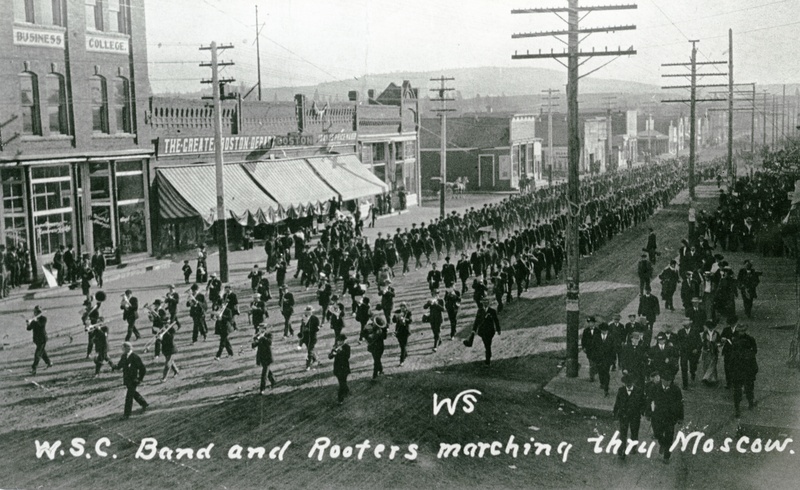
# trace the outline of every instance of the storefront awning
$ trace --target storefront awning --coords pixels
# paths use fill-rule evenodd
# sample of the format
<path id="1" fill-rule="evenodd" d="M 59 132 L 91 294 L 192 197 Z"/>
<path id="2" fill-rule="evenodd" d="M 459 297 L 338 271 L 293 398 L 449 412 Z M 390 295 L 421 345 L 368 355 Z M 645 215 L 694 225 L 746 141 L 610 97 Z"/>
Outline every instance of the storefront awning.
<path id="1" fill-rule="evenodd" d="M 388 186 L 377 177 L 366 167 L 360 161 L 356 155 L 350 154 L 346 155 L 332 155 L 306 158 L 307 160 L 323 179 L 328 184 L 340 195 L 343 201 L 352 200 L 385 193 L 389 191 Z"/>
<path id="2" fill-rule="evenodd" d="M 200 216 L 209 226 L 216 220 L 216 180 L 215 167 L 211 165 L 193 165 L 195 166 L 163 167 L 157 169 L 156 181 L 158 187 L 160 216 L 165 219 L 174 219 Z M 281 219 L 281 207 L 260 188 L 240 165 L 225 165 L 223 169 L 225 204 L 225 208 L 231 217 L 243 225 L 266 223 L 273 223 Z"/>
<path id="3" fill-rule="evenodd" d="M 335 191 L 316 175 L 305 159 L 268 160 L 241 164 L 258 184 L 264 188 L 282 207 L 292 217 L 299 217 L 327 212 L 328 201 L 339 198 Z"/>

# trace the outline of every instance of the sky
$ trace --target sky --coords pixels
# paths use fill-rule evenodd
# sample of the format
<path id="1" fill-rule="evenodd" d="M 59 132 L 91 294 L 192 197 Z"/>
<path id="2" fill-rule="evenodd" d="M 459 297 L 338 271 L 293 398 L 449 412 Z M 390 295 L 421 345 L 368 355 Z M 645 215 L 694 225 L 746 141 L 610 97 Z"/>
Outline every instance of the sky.
<path id="1" fill-rule="evenodd" d="M 150 77 L 154 92 L 199 90 L 199 78 L 210 77 L 208 69 L 196 65 L 208 59 L 208 52 L 197 49 L 214 41 L 235 46 L 220 57 L 237 63 L 223 73 L 252 86 L 257 79 L 255 6 L 259 11 L 262 87 L 314 85 L 326 81 L 353 79 L 355 88 L 361 75 L 407 71 L 423 71 L 486 66 L 514 67 L 518 66 L 563 69 L 554 59 L 511 60 L 513 52 L 562 50 L 566 46 L 554 37 L 511 39 L 512 33 L 563 30 L 566 24 L 554 14 L 511 14 L 511 9 L 567 6 L 565 0 L 145 0 L 145 8 Z M 698 39 L 698 61 L 728 61 L 728 28 L 734 29 L 734 81 L 764 84 L 794 83 L 800 81 L 800 58 L 797 35 L 800 24 L 800 0 L 638 0 L 638 9 L 591 13 L 581 20 L 580 27 L 636 25 L 636 30 L 590 35 L 580 43 L 584 51 L 634 47 L 639 54 L 617 59 L 591 76 L 670 86 L 676 79 L 662 79 L 661 74 L 675 73 L 675 68 L 662 68 L 661 63 L 689 62 L 691 47 L 688 39 Z M 596 56 L 581 67 L 581 73 L 587 73 L 613 58 Z M 625 0 L 581 0 L 579 5 L 602 5 L 630 3 Z M 724 77 L 708 77 L 707 83 L 724 83 Z M 726 71 L 726 66 L 711 66 L 711 70 Z"/>

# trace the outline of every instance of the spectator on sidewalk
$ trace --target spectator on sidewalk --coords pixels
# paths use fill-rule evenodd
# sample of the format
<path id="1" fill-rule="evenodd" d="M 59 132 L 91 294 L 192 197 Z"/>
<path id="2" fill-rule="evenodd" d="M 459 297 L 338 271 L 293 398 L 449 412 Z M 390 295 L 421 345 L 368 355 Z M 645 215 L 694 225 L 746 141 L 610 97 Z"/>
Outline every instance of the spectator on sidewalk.
<path id="1" fill-rule="evenodd" d="M 637 273 L 639 280 L 640 294 L 644 294 L 644 291 L 650 289 L 650 283 L 652 279 L 653 271 L 653 267 L 651 262 L 648 258 L 647 253 L 643 253 L 637 265 Z"/>

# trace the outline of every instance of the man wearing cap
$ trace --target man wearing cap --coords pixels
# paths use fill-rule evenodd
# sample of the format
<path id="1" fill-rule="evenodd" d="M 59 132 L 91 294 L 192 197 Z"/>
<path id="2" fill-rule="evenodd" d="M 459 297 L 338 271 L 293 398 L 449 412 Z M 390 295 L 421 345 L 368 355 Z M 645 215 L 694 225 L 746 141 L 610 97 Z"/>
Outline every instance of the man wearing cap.
<path id="1" fill-rule="evenodd" d="M 625 453 L 629 440 L 638 441 L 638 437 L 641 418 L 646 409 L 646 401 L 643 388 L 640 386 L 636 386 L 635 377 L 629 374 L 625 374 L 622 378 L 623 386 L 619 388 L 616 398 L 613 410 L 613 416 L 619 420 L 619 426 L 620 436 L 623 442 L 618 449 L 618 455 L 621 459 L 625 459 Z M 630 430 L 630 438 L 627 437 Z"/>
<path id="2" fill-rule="evenodd" d="M 667 337 L 664 332 L 659 332 L 656 339 L 658 343 L 649 349 L 649 364 L 651 369 L 659 371 L 662 375 L 668 371 L 674 373 L 678 371 L 679 353 L 675 347 L 667 342 Z"/>
<path id="3" fill-rule="evenodd" d="M 175 290 L 175 286 L 170 284 L 169 290 L 165 297 L 166 308 L 169 314 L 169 323 L 177 323 L 177 327 L 179 330 L 181 326 L 178 321 L 177 312 L 179 301 L 179 294 Z"/>
<path id="4" fill-rule="evenodd" d="M 616 347 L 614 339 L 610 333 L 608 324 L 604 322 L 600 324 L 599 333 L 594 335 L 594 342 L 593 351 L 601 389 L 603 390 L 606 397 L 609 395 L 609 390 L 610 376 L 609 371 L 611 366 L 614 362 L 616 354 Z"/>
<path id="5" fill-rule="evenodd" d="M 740 405 L 743 390 L 748 402 L 748 408 L 752 410 L 755 406 L 754 393 L 754 384 L 758 369 L 756 357 L 757 353 L 757 345 L 755 339 L 747 333 L 747 324 L 742 324 L 737 327 L 731 341 L 730 348 L 731 354 L 730 382 L 732 386 L 735 412 L 736 417 L 740 417 Z"/>
<path id="6" fill-rule="evenodd" d="M 313 314 L 313 309 L 309 304 L 305 308 L 303 318 L 300 329 L 300 342 L 297 349 L 301 349 L 305 343 L 307 351 L 306 371 L 310 370 L 313 364 L 319 362 L 314 350 L 316 346 L 318 333 L 320 326 L 320 321 L 318 317 Z"/>
<path id="7" fill-rule="evenodd" d="M 190 316 L 193 320 L 192 343 L 198 342 L 198 335 L 202 335 L 204 342 L 207 338 L 207 330 L 208 330 L 205 317 L 207 309 L 207 305 L 203 294 L 198 292 L 199 288 L 198 284 L 193 284 L 191 288 L 192 292 L 188 303 Z"/>
<path id="8" fill-rule="evenodd" d="M 451 288 L 455 284 L 457 276 L 456 272 L 456 268 L 454 264 L 450 263 L 450 257 L 446 255 L 445 259 L 445 263 L 442 267 L 441 273 L 445 288 Z"/>
<path id="9" fill-rule="evenodd" d="M 682 385 L 684 390 L 688 388 L 689 374 L 693 383 L 695 381 L 697 368 L 702 348 L 702 340 L 700 336 L 700 330 L 693 326 L 692 320 L 683 321 L 683 327 L 677 334 L 677 342 L 679 350 Z"/>
<path id="10" fill-rule="evenodd" d="M 410 325 L 412 321 L 412 315 L 408 308 L 406 302 L 401 302 L 399 311 L 396 311 L 393 317 L 393 321 L 395 324 L 395 336 L 397 337 L 400 349 L 400 366 L 402 367 L 407 356 L 407 342 L 411 334 L 410 329 Z"/>
<path id="11" fill-rule="evenodd" d="M 660 447 L 659 451 L 664 457 L 664 463 L 668 464 L 670 457 L 670 448 L 674 439 L 675 425 L 682 422 L 684 415 L 684 410 L 681 390 L 673 382 L 675 372 L 669 369 L 660 374 L 661 382 L 649 392 L 648 409 L 647 414 L 650 418 L 653 431 Z"/>
<path id="12" fill-rule="evenodd" d="M 340 334 L 336 336 L 336 341 L 333 348 L 329 354 L 329 359 L 334 359 L 333 366 L 333 372 L 338 382 L 338 402 L 340 406 L 343 402 L 345 397 L 349 395 L 349 388 L 347 382 L 347 378 L 350 373 L 350 356 L 351 350 L 349 344 L 347 344 L 347 338 L 345 334 Z"/>
<path id="13" fill-rule="evenodd" d="M 371 323 L 371 328 L 368 329 L 365 336 L 368 344 L 368 350 L 371 354 L 373 358 L 373 374 L 372 379 L 375 380 L 378 376 L 383 374 L 382 363 L 382 357 L 385 347 L 384 341 L 387 337 L 387 331 L 388 327 L 385 319 L 381 316 L 375 316 Z"/>
<path id="14" fill-rule="evenodd" d="M 112 364 L 112 370 L 123 369 L 123 383 L 127 389 L 124 408 L 124 418 L 128 418 L 131 414 L 132 404 L 134 400 L 142 407 L 142 413 L 148 408 L 148 404 L 142 396 L 137 392 L 137 386 L 142 382 L 146 372 L 146 368 L 140 357 L 133 351 L 132 345 L 128 342 L 124 342 L 122 345 L 123 354 L 117 364 Z"/>
<path id="15" fill-rule="evenodd" d="M 50 359 L 46 351 L 47 336 L 46 329 L 47 317 L 42 314 L 41 308 L 38 305 L 33 308 L 34 319 L 28 321 L 27 330 L 32 331 L 33 341 L 36 347 L 34 357 L 33 364 L 31 370 L 32 375 L 36 375 L 36 372 L 40 359 L 43 359 L 49 369 L 52 365 Z"/>
<path id="16" fill-rule="evenodd" d="M 265 303 L 261 300 L 261 296 L 258 294 L 254 294 L 250 306 L 249 316 L 250 316 L 251 323 L 255 330 L 258 330 L 258 328 L 264 321 L 266 317 L 268 317 L 267 309 Z"/>
<path id="17" fill-rule="evenodd" d="M 385 318 L 387 326 L 389 324 L 392 314 L 394 307 L 394 299 L 396 295 L 394 287 L 389 286 L 384 292 L 380 294 L 381 300 L 380 306 Z"/>
<path id="18" fill-rule="evenodd" d="M 596 321 L 594 316 L 586 317 L 587 325 L 582 334 L 581 341 L 581 346 L 585 353 L 589 362 L 589 378 L 590 382 L 594 381 L 595 374 L 597 373 L 597 365 L 595 353 L 595 338 L 599 333 L 596 327 Z"/>
<path id="19" fill-rule="evenodd" d="M 251 288 L 253 293 L 255 293 L 263 276 L 263 272 L 259 268 L 258 264 L 255 264 L 250 272 L 247 277 L 251 282 Z"/>
<path id="20" fill-rule="evenodd" d="M 427 275 L 427 282 L 429 286 L 430 291 L 438 290 L 440 283 L 442 279 L 442 275 L 440 271 L 437 270 L 437 264 L 434 262 L 431 269 Z"/>
<path id="21" fill-rule="evenodd" d="M 637 265 L 637 273 L 639 280 L 640 290 L 640 294 L 644 294 L 645 290 L 650 288 L 650 283 L 652 278 L 653 272 L 652 264 L 648 257 L 647 253 L 643 253 Z"/>
<path id="22" fill-rule="evenodd" d="M 471 274 L 471 266 L 466 254 L 462 253 L 461 258 L 458 262 L 456 266 L 457 273 L 460 280 L 462 284 L 461 293 L 463 296 L 467 291 L 467 287 L 466 283 Z"/>
<path id="23" fill-rule="evenodd" d="M 431 299 L 423 305 L 423 309 L 428 310 L 428 312 L 426 316 L 431 328 L 434 338 L 433 352 L 436 352 L 441 344 L 440 334 L 443 321 L 443 313 L 445 310 L 445 305 L 443 300 L 439 298 L 439 290 L 432 290 Z M 424 316 L 423 321 L 427 320 Z"/>
<path id="24" fill-rule="evenodd" d="M 484 297 L 481 302 L 481 306 L 477 311 L 473 332 L 480 336 L 484 344 L 485 350 L 485 364 L 488 368 L 491 364 L 492 351 L 491 350 L 493 338 L 495 334 L 500 335 L 501 329 L 496 309 L 490 307 L 490 301 L 488 297 Z"/>

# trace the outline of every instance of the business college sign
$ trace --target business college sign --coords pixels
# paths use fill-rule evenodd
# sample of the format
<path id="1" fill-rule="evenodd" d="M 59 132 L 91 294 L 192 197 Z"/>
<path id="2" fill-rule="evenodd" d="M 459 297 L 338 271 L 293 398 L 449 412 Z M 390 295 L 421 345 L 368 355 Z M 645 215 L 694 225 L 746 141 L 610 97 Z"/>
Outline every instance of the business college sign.
<path id="1" fill-rule="evenodd" d="M 129 41 L 127 37 L 120 37 L 101 34 L 87 34 L 86 41 L 86 51 L 122 54 L 127 55 L 129 52 Z"/>
<path id="2" fill-rule="evenodd" d="M 12 30 L 13 36 L 13 44 L 18 45 L 44 47 L 60 49 L 65 49 L 64 39 L 65 34 L 63 30 L 56 30 L 44 29 L 33 26 L 29 27 L 22 27 L 14 26 Z"/>
<path id="3" fill-rule="evenodd" d="M 356 132 L 346 132 L 341 133 L 305 134 L 273 135 L 244 135 L 226 136 L 222 138 L 222 152 L 241 152 L 266 151 L 276 147 L 289 147 L 327 145 L 339 143 L 354 143 L 356 139 Z M 173 137 L 159 138 L 158 145 L 158 156 L 167 156 L 209 154 L 214 153 L 214 138 L 209 136 L 201 137 Z"/>

